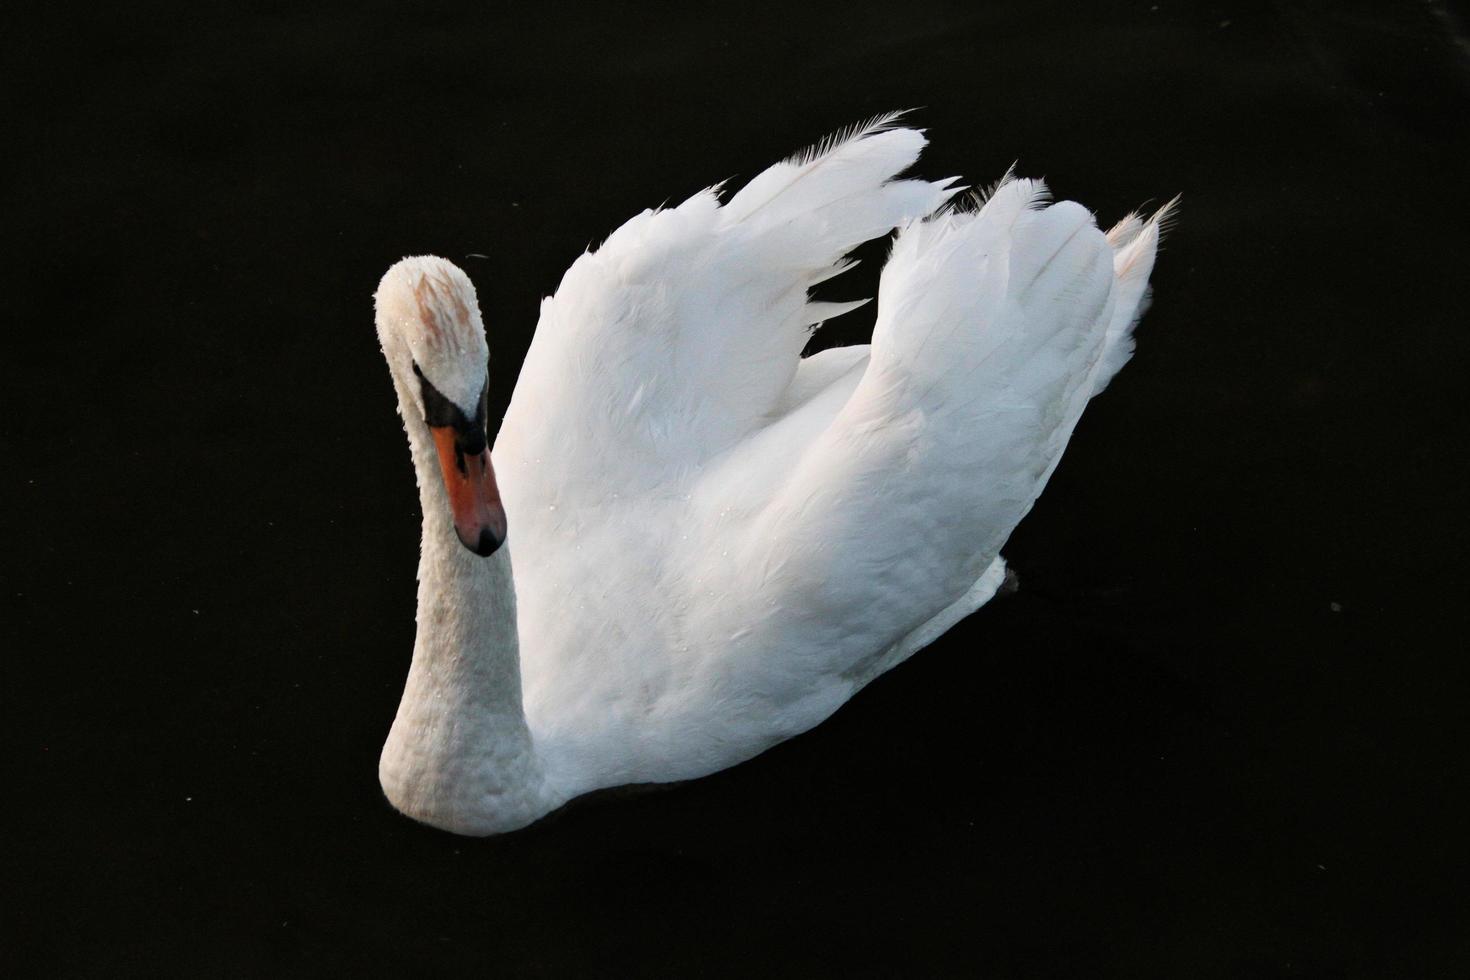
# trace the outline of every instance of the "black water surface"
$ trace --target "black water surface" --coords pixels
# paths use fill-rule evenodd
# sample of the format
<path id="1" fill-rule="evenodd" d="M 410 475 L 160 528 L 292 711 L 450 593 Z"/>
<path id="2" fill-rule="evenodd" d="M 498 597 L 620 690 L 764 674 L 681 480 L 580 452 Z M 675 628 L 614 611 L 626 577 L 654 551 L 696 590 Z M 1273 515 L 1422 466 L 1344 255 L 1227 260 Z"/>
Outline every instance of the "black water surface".
<path id="1" fill-rule="evenodd" d="M 37 8 L 6 29 L 3 207 L 3 690 L 7 794 L 0 966 L 8 976 L 762 976 L 1196 977 L 1466 975 L 1466 551 L 1468 22 L 1441 2 L 943 3 L 699 9 L 356 3 Z M 908 105 L 934 138 L 921 172 L 991 182 L 1013 162 L 1112 221 L 1139 204 L 1185 195 L 1133 363 L 1090 409 L 1049 489 L 1006 549 L 1023 584 L 863 693 L 824 726 L 737 769 L 676 789 L 596 802 L 513 837 L 475 842 L 417 827 L 386 806 L 374 772 L 411 649 L 417 522 L 411 472 L 372 325 L 370 296 L 382 271 L 404 253 L 439 252 L 470 271 L 493 333 L 490 418 L 502 414 L 544 296 L 577 253 L 637 211 L 764 165 L 846 122 Z M 883 248 L 835 285 L 841 297 L 870 294 Z M 819 344 L 861 341 L 872 311 L 832 324 Z"/>

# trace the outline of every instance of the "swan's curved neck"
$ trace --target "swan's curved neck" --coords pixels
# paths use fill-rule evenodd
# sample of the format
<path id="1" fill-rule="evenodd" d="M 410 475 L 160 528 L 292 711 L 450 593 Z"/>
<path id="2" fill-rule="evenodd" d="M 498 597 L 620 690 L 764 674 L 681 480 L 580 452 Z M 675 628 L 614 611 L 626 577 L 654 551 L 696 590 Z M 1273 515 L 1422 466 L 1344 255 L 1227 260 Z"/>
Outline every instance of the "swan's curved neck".
<path id="1" fill-rule="evenodd" d="M 452 525 L 449 506 L 429 433 L 406 406 L 413 405 L 399 390 L 418 480 L 423 518 L 415 648 L 404 693 L 380 761 L 380 780 L 389 799 L 399 810 L 418 820 L 459 833 L 482 834 L 503 832 L 528 823 L 547 812 L 543 776 L 523 711 L 514 585 L 508 543 L 487 558 L 475 555 L 460 544 Z"/>

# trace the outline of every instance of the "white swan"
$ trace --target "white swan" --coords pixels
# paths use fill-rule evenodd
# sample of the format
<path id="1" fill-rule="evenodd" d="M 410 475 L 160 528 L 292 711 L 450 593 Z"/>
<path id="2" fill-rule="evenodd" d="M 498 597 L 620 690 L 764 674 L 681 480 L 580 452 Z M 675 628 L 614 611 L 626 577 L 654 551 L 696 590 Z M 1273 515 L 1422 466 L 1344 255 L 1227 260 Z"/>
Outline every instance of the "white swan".
<path id="1" fill-rule="evenodd" d="M 542 314 L 490 461 L 485 428 L 486 343 L 473 286 L 460 270 L 442 258 L 406 258 L 386 273 L 376 295 L 376 323 L 416 465 L 423 519 L 416 641 L 404 695 L 381 757 L 380 780 L 390 802 L 409 817 L 458 833 L 482 835 L 519 829 L 576 796 L 605 786 L 690 779 L 733 765 L 821 722 L 866 683 L 904 659 L 989 599 L 1004 578 L 1000 547 L 1042 490 L 1086 404 L 1127 361 L 1167 207 L 1147 221 L 1131 215 L 1105 237 L 1078 203 L 1046 205 L 1041 182 L 1007 177 L 977 209 L 948 207 L 955 183 L 891 179 L 916 161 L 926 139 L 887 116 L 765 171 L 722 205 L 713 187 L 668 210 L 642 212 L 573 264 Z M 808 288 L 847 269 L 846 252 L 900 227 L 882 278 L 872 344 L 799 356 L 813 326 L 856 305 L 809 302 Z"/>

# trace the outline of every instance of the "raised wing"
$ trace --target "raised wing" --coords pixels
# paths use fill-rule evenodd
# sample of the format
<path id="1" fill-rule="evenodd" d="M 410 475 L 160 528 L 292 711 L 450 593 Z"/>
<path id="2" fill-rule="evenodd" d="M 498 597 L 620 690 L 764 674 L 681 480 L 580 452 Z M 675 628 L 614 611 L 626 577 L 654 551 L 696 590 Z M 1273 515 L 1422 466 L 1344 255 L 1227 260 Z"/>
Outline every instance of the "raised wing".
<path id="1" fill-rule="evenodd" d="M 968 594 L 998 557 L 1002 544 L 1039 496 L 1087 402 L 1125 362 L 1159 238 L 1160 217 L 1121 224 L 1109 241 L 1082 206 L 1068 201 L 1047 208 L 1041 183 L 1007 179 L 980 210 L 945 213 L 901 231 L 882 277 L 873 343 L 866 355 L 853 354 L 850 369 L 795 411 L 728 455 L 711 476 L 702 525 L 727 512 L 742 524 L 738 544 L 708 576 L 710 587 L 740 595 L 743 605 L 728 621 L 747 624 L 752 662 L 763 648 L 808 649 L 823 663 L 761 665 L 757 687 L 787 700 L 770 706 L 773 716 L 789 717 L 790 703 L 811 702 L 813 723 L 890 663 L 883 658 L 914 651 L 902 641 Z"/>
<path id="2" fill-rule="evenodd" d="M 789 407 L 782 399 L 798 370 L 800 353 L 813 326 L 858 305 L 810 302 L 807 289 L 847 268 L 842 257 L 855 246 L 938 209 L 954 192 L 951 183 L 891 179 L 915 161 L 926 141 L 917 130 L 891 128 L 897 116 L 885 116 L 764 171 L 722 206 L 713 187 L 671 209 L 644 211 L 571 265 L 555 295 L 546 300 L 496 447 L 497 467 L 536 467 L 536 483 L 571 501 L 615 493 L 644 494 L 682 485 L 701 465 Z"/>

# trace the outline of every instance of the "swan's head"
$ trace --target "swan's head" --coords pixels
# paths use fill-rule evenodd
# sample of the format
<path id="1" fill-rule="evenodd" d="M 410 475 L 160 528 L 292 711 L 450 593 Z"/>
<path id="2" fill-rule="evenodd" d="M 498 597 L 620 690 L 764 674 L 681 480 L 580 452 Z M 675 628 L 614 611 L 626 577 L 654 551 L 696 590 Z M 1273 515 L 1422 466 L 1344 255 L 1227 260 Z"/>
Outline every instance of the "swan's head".
<path id="1" fill-rule="evenodd" d="M 507 527 L 489 451 L 486 413 L 487 345 L 474 287 L 463 271 L 445 259 L 430 256 L 406 258 L 391 267 L 382 279 L 375 296 L 376 320 L 380 342 L 398 388 L 407 426 L 424 425 L 438 452 L 441 475 L 458 537 L 467 548 L 482 556 L 491 554 L 504 542 Z"/>

